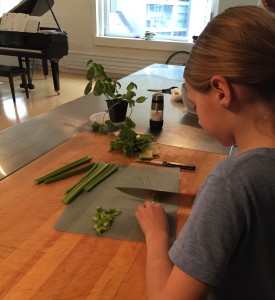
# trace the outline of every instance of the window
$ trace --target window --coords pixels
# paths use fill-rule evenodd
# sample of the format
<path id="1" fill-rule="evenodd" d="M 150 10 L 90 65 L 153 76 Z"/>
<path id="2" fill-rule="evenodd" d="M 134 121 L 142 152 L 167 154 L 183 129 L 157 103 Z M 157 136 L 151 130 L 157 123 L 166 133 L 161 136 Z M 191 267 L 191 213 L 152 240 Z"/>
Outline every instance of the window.
<path id="1" fill-rule="evenodd" d="M 107 37 L 117 37 L 144 38 L 146 31 L 154 33 L 157 40 L 166 40 L 187 42 L 192 41 L 192 36 L 199 35 L 211 18 L 212 12 L 212 5 L 215 0 L 139 0 L 98 0 L 98 16 L 100 16 L 98 25 L 98 36 Z"/>

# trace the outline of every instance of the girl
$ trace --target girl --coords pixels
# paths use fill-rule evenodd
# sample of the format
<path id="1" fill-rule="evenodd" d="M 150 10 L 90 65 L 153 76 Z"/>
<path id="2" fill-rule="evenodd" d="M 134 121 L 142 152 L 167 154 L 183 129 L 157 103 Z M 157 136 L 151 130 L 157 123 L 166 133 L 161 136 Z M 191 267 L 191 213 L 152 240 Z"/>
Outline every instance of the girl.
<path id="1" fill-rule="evenodd" d="M 184 76 L 189 100 L 195 104 L 201 126 L 226 146 L 237 144 L 238 152 L 235 156 L 229 157 L 218 164 L 209 175 L 198 193 L 189 218 L 180 233 L 178 238 L 169 250 L 169 244 L 167 220 L 163 207 L 159 204 L 154 205 L 148 201 L 137 207 L 136 215 L 146 239 L 147 249 L 147 290 L 149 299 L 165 300 L 180 299 L 213 299 L 232 300 L 275 299 L 275 119 L 275 20 L 274 15 L 256 6 L 242 6 L 228 9 L 213 19 L 207 26 L 194 45 L 185 69 Z"/>

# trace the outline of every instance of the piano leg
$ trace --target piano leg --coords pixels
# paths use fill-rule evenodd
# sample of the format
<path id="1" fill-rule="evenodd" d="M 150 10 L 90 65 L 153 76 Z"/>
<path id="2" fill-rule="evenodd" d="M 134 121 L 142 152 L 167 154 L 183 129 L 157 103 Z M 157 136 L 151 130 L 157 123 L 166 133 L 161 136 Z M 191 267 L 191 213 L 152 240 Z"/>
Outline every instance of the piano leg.
<path id="1" fill-rule="evenodd" d="M 58 65 L 59 59 L 52 59 L 50 60 L 51 66 L 53 79 L 54 87 L 55 91 L 59 94 L 60 87 L 59 78 L 59 63 Z M 34 89 L 34 85 L 32 83 L 32 78 L 30 68 L 29 58 L 28 57 L 22 58 L 24 57 L 18 57 L 19 65 L 20 67 L 24 67 L 23 63 L 23 59 L 24 59 L 26 71 L 27 73 L 27 82 L 28 89 Z M 45 76 L 49 74 L 48 73 L 47 59 L 42 59 L 43 68 L 43 72 Z M 21 82 L 20 87 L 24 87 L 24 84 L 22 83 Z M 45 66 L 46 64 L 46 68 Z"/>
<path id="2" fill-rule="evenodd" d="M 45 79 L 48 75 L 48 64 L 47 59 L 42 59 L 43 73 L 45 77 Z"/>
<path id="3" fill-rule="evenodd" d="M 57 93 L 60 94 L 59 92 L 60 88 L 59 79 L 59 69 L 58 60 L 51 59 L 50 61 L 51 63 L 52 74 L 53 78 L 54 88 Z"/>
<path id="4" fill-rule="evenodd" d="M 34 89 L 34 85 L 32 83 L 32 79 L 31 75 L 30 68 L 29 58 L 25 57 L 24 59 L 26 66 L 27 80 L 28 84 L 27 82 L 28 89 Z M 22 57 L 18 57 L 19 66 L 23 68 L 24 67 L 23 64 L 23 59 Z M 24 87 L 24 84 L 22 83 L 21 82 L 20 87 Z"/>

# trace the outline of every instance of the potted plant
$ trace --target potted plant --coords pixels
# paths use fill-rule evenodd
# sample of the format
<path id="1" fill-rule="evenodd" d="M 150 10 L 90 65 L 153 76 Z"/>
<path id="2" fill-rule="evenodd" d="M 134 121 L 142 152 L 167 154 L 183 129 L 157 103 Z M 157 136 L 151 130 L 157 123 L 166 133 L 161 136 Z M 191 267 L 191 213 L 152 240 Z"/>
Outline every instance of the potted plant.
<path id="1" fill-rule="evenodd" d="M 88 82 L 84 91 L 85 96 L 91 92 L 93 95 L 98 96 L 104 95 L 106 100 L 108 109 L 105 113 L 109 112 L 110 120 L 115 123 L 122 122 L 125 120 L 128 106 L 130 107 L 131 111 L 129 117 L 130 118 L 135 103 L 143 103 L 146 99 L 146 97 L 142 96 L 136 98 L 136 93 L 137 85 L 131 81 L 124 92 L 120 92 L 121 84 L 116 80 L 114 80 L 107 75 L 102 65 L 94 62 L 91 58 L 87 63 L 87 65 L 89 68 L 86 75 Z"/>

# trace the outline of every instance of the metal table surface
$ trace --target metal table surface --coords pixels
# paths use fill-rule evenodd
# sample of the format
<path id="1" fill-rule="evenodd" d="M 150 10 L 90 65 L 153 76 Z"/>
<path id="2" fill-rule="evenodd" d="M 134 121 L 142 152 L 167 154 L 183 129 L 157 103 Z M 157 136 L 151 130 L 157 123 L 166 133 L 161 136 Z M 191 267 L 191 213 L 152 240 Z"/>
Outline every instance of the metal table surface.
<path id="1" fill-rule="evenodd" d="M 82 131 L 91 130 L 89 118 L 92 114 L 106 110 L 106 103 L 102 97 L 96 97 L 90 94 L 81 97 L 22 123 L 0 131 L 0 180 L 4 178 L 62 143 L 76 134 Z M 183 103 L 172 101 L 169 94 L 165 94 L 164 115 L 164 123 L 162 131 L 158 132 L 153 132 L 158 143 L 210 152 L 225 154 L 230 154 L 230 147 L 224 147 L 217 140 L 210 136 L 199 126 L 197 117 L 188 114 Z M 137 96 L 146 96 L 148 99 L 142 104 L 136 104 L 131 118 L 136 124 L 136 130 L 139 132 L 150 132 L 149 123 L 152 92 L 147 91 L 147 89 L 161 89 L 176 86 L 180 87 L 183 81 L 183 68 L 185 67 L 160 64 L 153 64 L 120 80 L 123 88 L 131 81 L 135 82 L 138 85 Z"/>

